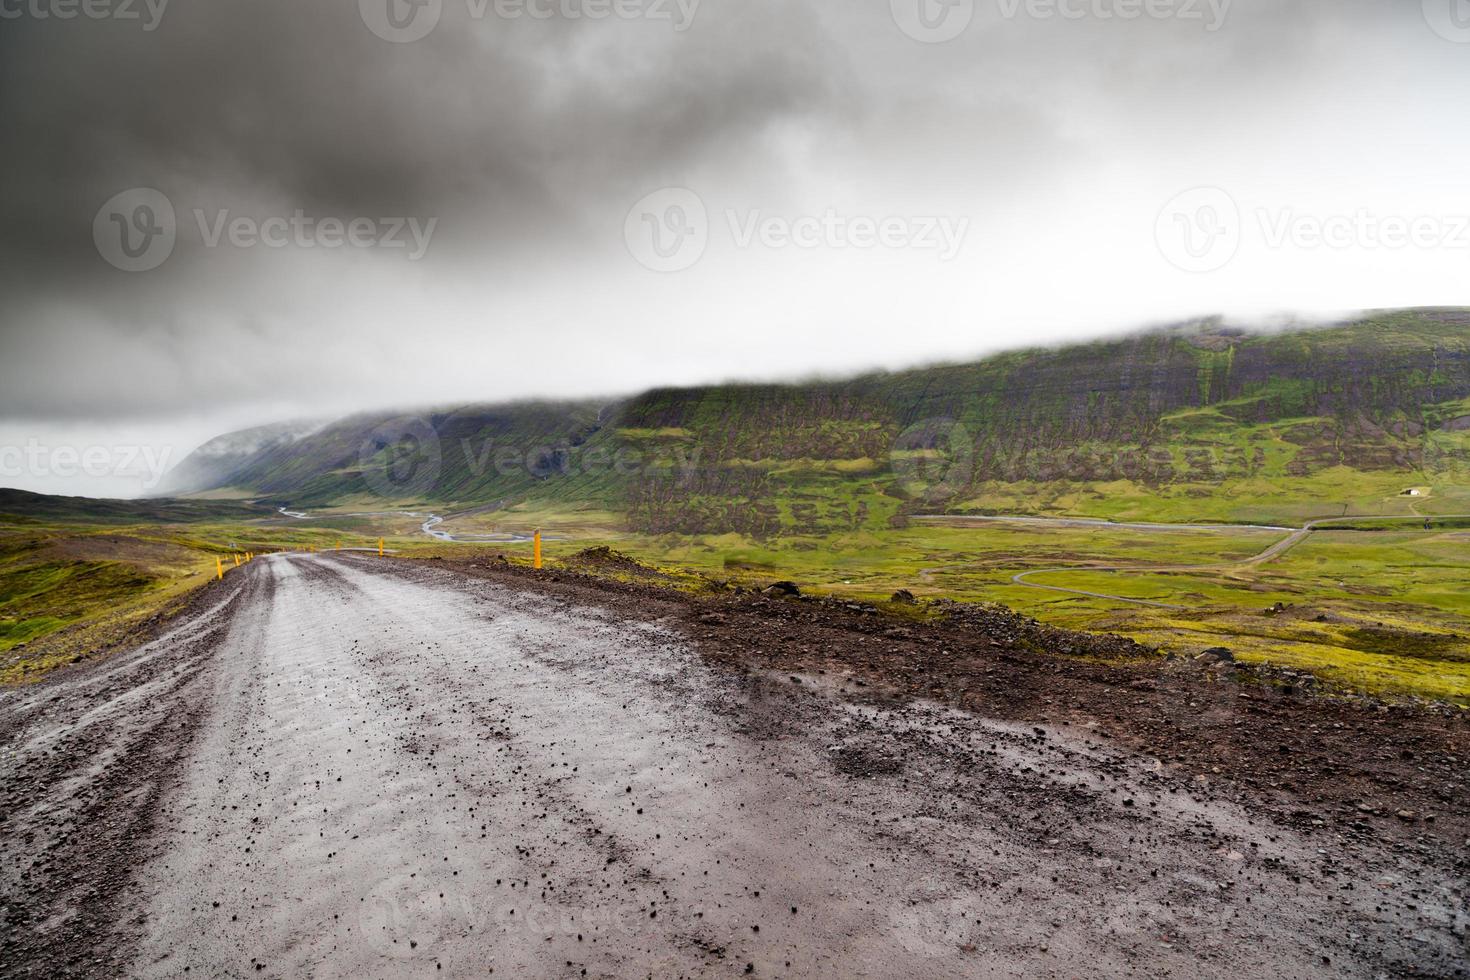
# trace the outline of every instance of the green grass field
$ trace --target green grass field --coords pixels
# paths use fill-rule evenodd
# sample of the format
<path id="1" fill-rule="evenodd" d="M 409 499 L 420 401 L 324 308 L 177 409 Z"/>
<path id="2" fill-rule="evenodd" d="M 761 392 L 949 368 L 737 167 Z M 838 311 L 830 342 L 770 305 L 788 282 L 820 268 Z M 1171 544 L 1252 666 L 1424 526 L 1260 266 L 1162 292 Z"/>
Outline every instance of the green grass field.
<path id="1" fill-rule="evenodd" d="M 755 538 L 739 535 L 652 535 L 627 532 L 621 514 L 592 505 L 529 503 L 452 518 L 445 527 L 457 535 L 544 531 L 547 560 L 561 562 L 586 548 L 604 544 L 652 565 L 750 585 L 791 578 L 808 591 L 881 601 L 900 588 L 922 597 L 1001 603 L 1055 626 L 1120 633 L 1186 656 L 1222 644 L 1244 659 L 1312 669 L 1330 683 L 1378 694 L 1409 694 L 1470 702 L 1470 528 L 1441 527 L 1427 532 L 1410 523 L 1318 532 L 1272 562 L 1241 564 L 1283 538 L 1284 532 L 1240 526 L 1149 531 L 1118 527 L 1069 527 L 1000 523 L 953 526 L 916 521 L 890 528 L 893 498 L 866 494 L 870 519 L 850 531 Z M 31 680 L 180 599 L 213 577 L 216 556 L 255 551 L 376 547 L 379 537 L 402 558 L 502 554 L 524 562 L 530 546 L 519 542 L 443 543 L 420 531 L 432 509 L 364 511 L 364 500 L 295 520 L 262 509 L 246 521 L 235 513 L 183 522 L 96 523 L 35 519 L 0 527 L 0 658 L 0 680 Z M 1437 492 L 1424 498 L 1364 497 L 1358 513 L 1437 513 L 1457 497 Z M 1038 589 L 1013 582 L 1016 573 L 1049 569 L 1033 576 L 1031 582 L 1170 604 L 1168 608 Z M 832 486 L 816 493 L 834 507 L 855 508 L 851 498 Z M 1130 517 L 1152 520 L 1176 516 L 1158 507 L 1125 512 Z M 786 507 L 811 506 L 809 496 L 784 502 Z M 1139 566 L 1137 571 L 1102 571 L 1116 565 Z M 1210 566 L 1194 570 L 1148 571 L 1179 566 Z M 1277 511 L 1257 519 L 1291 520 Z"/>
<path id="2" fill-rule="evenodd" d="M 262 516 L 241 522 L 237 508 L 178 513 L 174 508 L 133 507 L 110 512 L 104 508 L 99 519 L 81 521 L 75 512 L 58 511 L 58 517 L 7 515 L 0 527 L 0 684 L 37 680 L 53 668 L 88 657 L 120 640 L 153 615 L 179 607 L 191 592 L 216 578 L 219 559 L 228 574 L 235 570 L 235 555 L 294 549 L 375 545 L 376 537 L 337 528 L 288 527 L 281 519 Z M 195 518 L 181 524 L 148 518 Z M 210 520 L 225 513 L 236 519 Z"/>
<path id="3" fill-rule="evenodd" d="M 589 546 L 607 545 L 655 566 L 693 570 L 723 580 L 755 584 L 786 577 L 815 592 L 879 601 L 904 588 L 918 596 L 1001 603 L 1056 626 L 1121 633 L 1185 656 L 1216 645 L 1231 647 L 1241 658 L 1312 670 L 1336 686 L 1378 694 L 1410 694 L 1470 704 L 1470 563 L 1470 529 L 1422 530 L 1411 524 L 1318 532 L 1272 562 L 1238 565 L 1286 536 L 1283 532 L 1246 528 L 1141 531 L 1124 528 L 1066 528 L 1013 524 L 954 527 L 915 523 L 905 528 L 755 540 L 736 535 L 652 536 L 611 532 L 607 515 L 553 507 L 523 508 L 451 522 L 454 531 L 544 529 L 556 538 L 545 545 L 549 560 L 562 560 Z M 1034 582 L 1178 605 L 1171 609 L 1035 589 L 1011 581 L 1018 571 L 1071 568 L 1037 575 Z M 1088 570 L 1101 565 L 1175 566 L 1208 564 L 1219 568 L 1169 572 Z M 407 544 L 408 553 L 464 553 L 477 548 L 420 542 Z M 524 557 L 524 546 L 505 545 L 496 550 Z"/>

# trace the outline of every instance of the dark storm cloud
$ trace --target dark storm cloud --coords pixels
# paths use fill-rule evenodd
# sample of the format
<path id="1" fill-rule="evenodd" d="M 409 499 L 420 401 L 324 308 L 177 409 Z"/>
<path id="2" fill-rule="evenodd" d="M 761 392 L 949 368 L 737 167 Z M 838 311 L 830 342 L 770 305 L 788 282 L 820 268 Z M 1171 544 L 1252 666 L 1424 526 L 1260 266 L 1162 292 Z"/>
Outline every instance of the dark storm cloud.
<path id="1" fill-rule="evenodd" d="M 1191 29 L 1176 39 L 1177 64 L 1137 59 L 1138 32 L 1111 39 L 1106 32 L 1048 30 L 1040 39 L 984 29 L 983 18 L 997 9 L 982 2 L 982 25 L 947 49 L 915 45 L 895 32 L 885 3 L 799 4 L 770 0 L 708 0 L 684 33 L 660 22 L 472 17 L 467 0 L 447 0 L 439 28 L 415 44 L 390 44 L 371 34 L 351 0 L 172 0 L 152 31 L 131 20 L 8 19 L 0 32 L 0 145 L 8 175 L 0 190 L 7 225 L 0 245 L 7 270 L 31 278 L 108 276 L 83 234 L 98 206 L 117 190 L 144 185 L 206 207 L 246 206 L 263 196 L 315 213 L 441 215 L 466 207 L 485 217 L 476 233 L 524 236 L 577 223 L 585 199 L 648 174 L 677 173 L 682 161 L 715 151 L 748 154 L 751 171 L 763 168 L 759 136 L 771 123 L 805 115 L 858 117 L 896 105 L 917 136 L 967 141 L 974 133 L 954 125 L 956 109 L 978 110 L 996 121 L 989 159 L 1000 164 L 1016 155 L 1008 144 L 1030 142 L 1043 157 L 1056 128 L 1044 106 L 982 74 L 1000 65 L 1122 94 L 1128 101 L 1165 99 L 1197 85 L 1237 84 L 1252 70 L 1283 66 L 1326 18 L 1326 4 L 1256 4 L 1216 37 Z M 1350 18 L 1360 5 L 1335 2 L 1330 17 Z M 882 134 L 872 132 L 869 153 L 890 152 Z M 940 65 L 950 80 L 923 71 L 925 63 Z M 1149 63 L 1173 74 L 1166 89 Z M 890 142 L 914 144 L 900 129 Z"/>
<path id="2" fill-rule="evenodd" d="M 1217 181 L 1297 155 L 1289 180 L 1307 181 L 1313 153 L 1347 173 L 1356 132 L 1328 146 L 1306 130 L 1341 104 L 1360 111 L 1364 132 L 1402 123 L 1408 93 L 1450 99 L 1464 72 L 1426 90 L 1429 64 L 1462 62 L 1468 48 L 1433 37 L 1415 0 L 1187 0 L 1225 18 L 1213 32 L 1197 21 L 1115 19 L 1096 14 L 1131 0 L 1059 0 L 1084 18 L 1030 16 L 1027 0 L 975 0 L 973 24 L 947 45 L 906 37 L 888 0 L 702 0 L 685 31 L 664 19 L 499 18 L 495 0 L 442 0 L 442 20 L 423 40 L 392 44 L 369 30 L 356 0 L 169 0 L 153 30 L 136 20 L 0 18 L 0 420 L 168 419 L 185 408 L 306 417 L 352 404 L 541 393 L 518 364 L 553 354 L 562 391 L 607 391 L 734 372 L 797 373 L 870 358 L 945 356 L 979 346 L 962 318 L 989 315 L 1030 341 L 1023 314 L 1085 295 L 1029 273 L 1091 268 L 1134 223 L 1149 232 L 1162 201 L 1192 184 L 1182 160 Z M 697 183 L 717 218 L 722 207 L 822 209 L 830 205 L 969 218 L 999 249 L 949 276 L 776 265 L 756 249 L 745 264 L 708 261 L 686 277 L 657 279 L 630 261 L 620 234 L 629 207 L 650 190 Z M 431 262 L 403 262 L 401 254 L 205 248 L 194 210 L 215 216 L 411 217 L 435 222 Z M 157 187 L 178 210 L 178 244 L 165 265 L 144 274 L 123 273 L 104 262 L 92 240 L 93 216 L 114 193 Z M 1111 321 L 1159 317 L 1156 283 L 1090 299 Z M 1000 275 L 995 263 L 1030 250 L 1037 258 Z M 54 0 L 0 0 L 4 12 Z M 1103 282 L 1121 282 L 1143 268 L 1135 262 Z M 578 9 L 594 0 L 535 0 Z M 897 316 L 914 328 L 894 337 Z"/>
<path id="3" fill-rule="evenodd" d="M 809 16 L 784 3 L 749 3 L 722 37 L 655 24 L 470 18 L 467 4 L 450 2 L 435 33 L 413 44 L 389 44 L 369 32 L 352 0 L 228 0 L 222 3 L 173 0 L 152 32 L 133 22 L 17 19 L 0 28 L 0 136 L 7 174 L 0 195 L 7 219 L 3 243 L 5 267 L 30 277 L 109 278 L 85 233 L 98 206 L 116 191 L 135 186 L 157 187 L 177 202 L 241 208 L 264 196 L 319 215 L 444 215 L 466 207 L 486 217 L 476 231 L 520 234 L 577 221 L 580 199 L 648 171 L 746 140 L 773 119 L 818 108 L 832 96 Z M 754 25 L 762 27 L 747 49 L 719 50 Z M 612 46 L 593 35 L 618 35 Z"/>

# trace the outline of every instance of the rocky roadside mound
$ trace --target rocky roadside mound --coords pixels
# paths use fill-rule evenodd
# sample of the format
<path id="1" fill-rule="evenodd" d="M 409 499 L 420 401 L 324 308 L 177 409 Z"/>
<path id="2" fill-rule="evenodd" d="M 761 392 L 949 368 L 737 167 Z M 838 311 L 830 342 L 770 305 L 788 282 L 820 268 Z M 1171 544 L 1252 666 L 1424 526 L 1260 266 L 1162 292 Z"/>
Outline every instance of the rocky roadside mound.
<path id="1" fill-rule="evenodd" d="M 1454 706 L 1336 695 L 1293 670 L 1239 663 L 1219 648 L 1195 658 L 1169 657 L 1125 637 L 1083 633 L 1047 626 L 998 606 L 948 602 L 872 604 L 803 594 L 795 583 L 777 583 L 758 590 L 710 582 L 702 595 L 647 581 L 618 581 L 573 568 L 539 571 L 490 561 L 446 562 L 460 572 L 612 609 L 621 617 L 678 626 L 711 664 L 738 671 L 765 671 L 839 685 L 847 696 L 877 700 L 922 698 L 998 720 L 1073 727 L 1150 756 L 1185 789 L 1207 784 L 1217 791 L 1236 792 L 1247 805 L 1266 808 L 1307 831 L 1334 835 L 1335 847 L 1361 836 L 1386 836 L 1414 852 L 1449 848 L 1470 873 L 1470 719 Z"/>

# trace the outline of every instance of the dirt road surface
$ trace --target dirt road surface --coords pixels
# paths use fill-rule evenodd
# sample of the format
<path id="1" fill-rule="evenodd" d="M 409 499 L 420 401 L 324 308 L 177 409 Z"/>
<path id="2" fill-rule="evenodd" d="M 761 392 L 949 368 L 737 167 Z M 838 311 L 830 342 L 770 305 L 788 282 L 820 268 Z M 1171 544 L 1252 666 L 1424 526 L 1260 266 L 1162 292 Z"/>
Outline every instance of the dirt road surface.
<path id="1" fill-rule="evenodd" d="M 342 555 L 262 558 L 205 595 L 192 612 L 144 648 L 2 696 L 3 749 L 3 976 L 272 977 L 1362 977 L 1467 976 L 1466 857 L 1442 815 L 1436 833 L 1374 810 L 1363 834 L 1334 822 L 1347 804 L 1224 791 L 1173 750 L 1141 754 L 1103 735 L 1104 708 L 1026 722 L 887 690 L 859 670 L 776 668 L 761 658 L 785 642 L 815 643 L 776 619 L 751 620 L 755 651 L 746 661 L 716 636 L 736 611 L 685 618 L 674 604 L 632 617 L 610 600 L 464 574 L 441 565 Z M 1461 800 L 1457 756 L 1437 755 L 1428 769 L 1424 790 Z M 1059 701 L 1083 681 L 1058 673 Z M 1411 762 L 1389 784 L 1410 787 Z M 1286 819 L 1316 807 L 1324 819 Z"/>

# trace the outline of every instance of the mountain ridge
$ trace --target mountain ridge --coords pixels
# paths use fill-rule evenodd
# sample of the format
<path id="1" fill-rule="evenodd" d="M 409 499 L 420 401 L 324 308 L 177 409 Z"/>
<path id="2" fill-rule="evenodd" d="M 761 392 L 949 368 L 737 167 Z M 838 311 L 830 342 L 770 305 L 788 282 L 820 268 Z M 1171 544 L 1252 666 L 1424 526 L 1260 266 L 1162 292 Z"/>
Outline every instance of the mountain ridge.
<path id="1" fill-rule="evenodd" d="M 188 494 L 227 490 L 295 506 L 329 507 L 368 500 L 461 506 L 540 500 L 597 505 L 626 514 L 630 528 L 649 532 L 773 534 L 889 524 L 919 510 L 1005 509 L 1004 496 L 1022 485 L 1044 486 L 1037 510 L 1079 488 L 1123 484 L 1135 496 L 1209 495 L 1231 484 L 1275 480 L 1306 499 L 1332 486 L 1336 469 L 1377 490 L 1404 481 L 1460 480 L 1470 456 L 1470 310 L 1437 309 L 1382 312 L 1308 329 L 1257 331 L 1213 319 L 1063 347 L 1009 351 L 974 361 L 799 383 L 747 383 L 659 388 L 617 400 L 458 406 L 415 414 L 365 412 L 286 439 L 271 427 L 246 431 L 260 444 L 243 453 L 225 451 L 237 433 L 210 442 L 179 465 L 189 479 L 169 488 Z"/>

